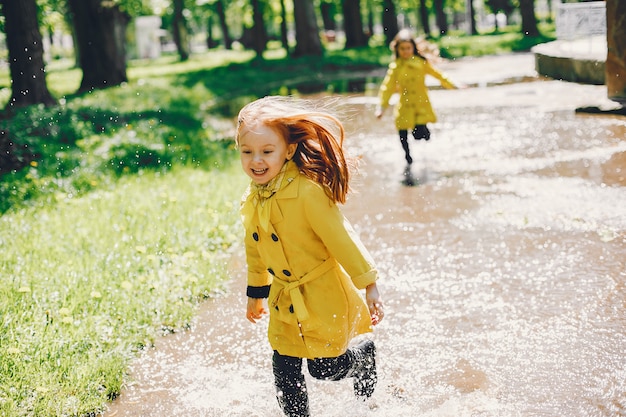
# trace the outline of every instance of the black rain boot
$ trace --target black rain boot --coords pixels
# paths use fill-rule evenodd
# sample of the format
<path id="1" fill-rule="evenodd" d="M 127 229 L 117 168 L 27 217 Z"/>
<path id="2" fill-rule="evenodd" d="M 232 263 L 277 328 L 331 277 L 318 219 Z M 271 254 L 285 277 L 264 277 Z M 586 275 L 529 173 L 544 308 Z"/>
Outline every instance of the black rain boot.
<path id="1" fill-rule="evenodd" d="M 364 400 L 372 396 L 377 382 L 377 374 L 375 358 L 376 350 L 373 340 L 365 340 L 351 350 L 354 356 L 355 361 L 353 369 L 350 375 L 354 378 L 353 384 L 355 396 Z"/>
<path id="2" fill-rule="evenodd" d="M 425 139 L 427 142 L 430 138 L 430 132 L 427 126 L 425 125 L 418 125 L 413 129 L 412 134 L 415 140 Z"/>
<path id="3" fill-rule="evenodd" d="M 408 140 L 408 131 L 404 130 L 403 131 L 399 131 L 401 144 L 403 149 L 405 153 L 405 158 L 407 162 L 408 165 L 411 165 L 413 161 L 411 156 L 410 154 L 410 150 Z"/>
<path id="4" fill-rule="evenodd" d="M 279 355 L 275 352 L 273 358 L 273 372 L 275 377 L 276 397 L 279 405 L 286 417 L 310 417 L 308 397 L 305 380 L 301 370 L 302 364 L 302 360 L 298 358 Z"/>

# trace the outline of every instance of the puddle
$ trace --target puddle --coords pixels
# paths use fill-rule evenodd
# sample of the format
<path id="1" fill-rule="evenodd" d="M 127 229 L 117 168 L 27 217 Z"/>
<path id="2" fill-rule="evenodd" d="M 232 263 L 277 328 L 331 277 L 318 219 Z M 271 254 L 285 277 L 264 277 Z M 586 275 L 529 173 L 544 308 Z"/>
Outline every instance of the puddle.
<path id="1" fill-rule="evenodd" d="M 574 114 L 576 107 L 605 96 L 603 87 L 568 84 L 554 81 L 430 93 L 440 121 L 432 126 L 431 142 L 411 142 L 417 187 L 401 185 L 404 158 L 390 115 L 379 121 L 373 117 L 375 98 L 361 94 L 344 96 L 340 108 L 347 116 L 348 150 L 363 157 L 361 172 L 354 182 L 356 192 L 343 208 L 377 261 L 388 315 L 374 334 L 379 353 L 379 385 L 371 401 L 362 404 L 353 399 L 351 381 L 331 383 L 308 379 L 312 414 L 316 416 L 593 416 L 626 414 L 626 218 L 622 212 L 626 204 L 626 122 L 625 118 Z M 246 322 L 242 254 L 235 256 L 229 268 L 233 277 L 228 294 L 202 304 L 192 331 L 165 337 L 135 362 L 130 384 L 105 416 L 281 416 L 275 400 L 265 322 L 255 326 Z"/>

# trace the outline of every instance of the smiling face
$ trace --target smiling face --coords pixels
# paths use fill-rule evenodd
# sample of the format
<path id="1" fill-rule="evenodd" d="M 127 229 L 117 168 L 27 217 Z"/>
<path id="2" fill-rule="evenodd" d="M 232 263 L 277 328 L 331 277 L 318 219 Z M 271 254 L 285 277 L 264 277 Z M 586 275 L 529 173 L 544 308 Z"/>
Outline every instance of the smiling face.
<path id="1" fill-rule="evenodd" d="M 243 170 L 254 182 L 260 185 L 266 184 L 276 176 L 280 171 L 285 161 L 292 158 L 297 146 L 296 144 L 287 144 L 286 140 L 273 129 L 263 124 L 252 124 L 242 128 L 238 141 L 238 145 L 240 152 L 240 158 Z"/>
<path id="2" fill-rule="evenodd" d="M 402 59 L 410 59 L 415 53 L 415 49 L 414 44 L 410 41 L 401 41 L 396 45 L 397 56 Z"/>

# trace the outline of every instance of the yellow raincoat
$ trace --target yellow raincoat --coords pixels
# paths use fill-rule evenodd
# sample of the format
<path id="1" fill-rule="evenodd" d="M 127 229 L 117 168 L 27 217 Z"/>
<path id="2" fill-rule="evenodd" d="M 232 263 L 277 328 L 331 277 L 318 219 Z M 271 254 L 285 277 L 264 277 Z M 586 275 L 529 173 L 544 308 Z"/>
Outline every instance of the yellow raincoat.
<path id="1" fill-rule="evenodd" d="M 394 115 L 397 130 L 411 130 L 417 125 L 423 125 L 436 122 L 436 117 L 431 105 L 425 80 L 427 74 L 437 78 L 444 88 L 453 89 L 455 85 L 425 60 L 417 56 L 413 56 L 407 60 L 399 58 L 389 64 L 388 70 L 379 90 L 380 107 L 384 109 L 388 107 L 391 96 L 395 93 L 399 93 L 399 101 L 395 108 Z"/>
<path id="2" fill-rule="evenodd" d="M 271 347 L 283 355 L 306 358 L 335 357 L 345 353 L 349 342 L 354 336 L 373 331 L 368 308 L 360 291 L 377 280 L 377 272 L 371 257 L 348 222 L 334 203 L 328 197 L 321 186 L 299 173 L 294 180 L 271 197 L 266 204 L 271 204 L 270 219 L 267 231 L 260 225 L 257 211 L 253 209 L 250 195 L 245 195 L 242 204 L 242 216 L 245 229 L 245 246 L 248 270 L 248 286 L 263 287 L 271 284 L 268 302 L 270 313 L 268 336 Z"/>

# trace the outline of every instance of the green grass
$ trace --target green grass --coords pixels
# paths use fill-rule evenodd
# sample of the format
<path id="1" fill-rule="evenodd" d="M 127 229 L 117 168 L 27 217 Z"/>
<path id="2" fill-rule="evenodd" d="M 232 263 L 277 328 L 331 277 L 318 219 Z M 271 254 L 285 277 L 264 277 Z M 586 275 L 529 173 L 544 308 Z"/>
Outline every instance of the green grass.
<path id="1" fill-rule="evenodd" d="M 48 85 L 53 94 L 59 98 L 59 105 L 51 108 L 33 107 L 20 110 L 11 120 L 0 120 L 0 130 L 7 131 L 11 140 L 18 145 L 11 151 L 18 169 L 2 176 L 0 184 L 0 212 L 35 201 L 47 201 L 58 191 L 78 195 L 114 180 L 118 176 L 147 169 L 163 170 L 177 164 L 196 166 L 219 165 L 231 143 L 230 132 L 223 120 L 232 118 L 243 104 L 260 96 L 274 94 L 294 94 L 322 91 L 347 91 L 349 78 L 367 77 L 368 73 L 386 66 L 391 57 L 388 47 L 382 44 L 382 39 L 373 38 L 369 47 L 344 51 L 337 48 L 328 49 L 323 57 L 288 58 L 283 49 L 269 49 L 264 60 L 255 59 L 252 51 L 227 51 L 219 50 L 193 55 L 189 61 L 178 62 L 175 56 L 169 55 L 154 61 L 132 61 L 128 67 L 129 82 L 121 86 L 82 95 L 74 95 L 80 82 L 80 71 L 71 67 L 71 61 L 58 61 L 48 65 Z M 516 28 L 509 28 L 498 33 L 474 36 L 448 36 L 437 40 L 443 56 L 450 58 L 514 52 L 528 49 L 535 44 L 553 39 L 553 27 L 542 27 L 542 38 L 523 37 Z M 0 98 L 8 99 L 8 71 L 0 75 Z"/>
<path id="2" fill-rule="evenodd" d="M 330 49 L 320 58 L 289 59 L 281 49 L 272 49 L 259 61 L 251 51 L 211 51 L 181 63 L 172 55 L 153 61 L 132 61 L 128 67 L 129 82 L 121 86 L 76 96 L 82 74 L 68 61 L 55 61 L 47 66 L 48 86 L 60 105 L 47 108 L 38 106 L 22 109 L 10 119 L 0 119 L 0 130 L 6 131 L 15 145 L 11 150 L 15 170 L 1 174 L 0 185 L 0 416 L 91 416 L 121 391 L 128 364 L 138 350 L 151 345 L 156 336 L 188 327 L 198 302 L 212 294 L 226 278 L 225 261 L 239 239 L 238 200 L 247 182 L 237 163 L 232 139 L 234 114 L 247 101 L 266 94 L 293 94 L 321 88 L 332 90 L 347 78 L 386 66 L 391 56 L 388 47 L 374 37 L 370 47 L 350 50 Z M 525 51 L 540 39 L 529 39 L 511 32 L 492 35 L 447 37 L 437 41 L 446 57 Z M 0 106 L 7 102 L 10 94 L 8 69 L 0 70 Z"/>
<path id="3" fill-rule="evenodd" d="M 482 34 L 474 36 L 467 36 L 457 33 L 452 33 L 447 36 L 441 38 L 437 42 L 440 47 L 442 56 L 448 58 L 457 58 L 467 56 L 473 56 L 496 55 L 516 52 L 529 51 L 531 47 L 537 44 L 553 41 L 556 37 L 554 25 L 540 24 L 539 27 L 541 35 L 537 37 L 530 37 L 522 35 L 517 27 L 510 27 L 504 28 L 497 32 Z"/>
<path id="4" fill-rule="evenodd" d="M 199 299 L 209 297 L 227 277 L 225 265 L 233 244 L 239 239 L 238 209 L 239 197 L 247 182 L 236 163 L 221 170 L 203 170 L 188 168 L 176 168 L 164 174 L 155 172 L 121 178 L 113 187 L 104 187 L 79 198 L 57 194 L 57 204 L 15 211 L 0 217 L 0 321 L 0 416 L 45 416 L 80 415 L 101 409 L 105 401 L 119 394 L 129 361 L 138 349 L 151 345 L 156 335 L 181 329 L 189 325 Z"/>

